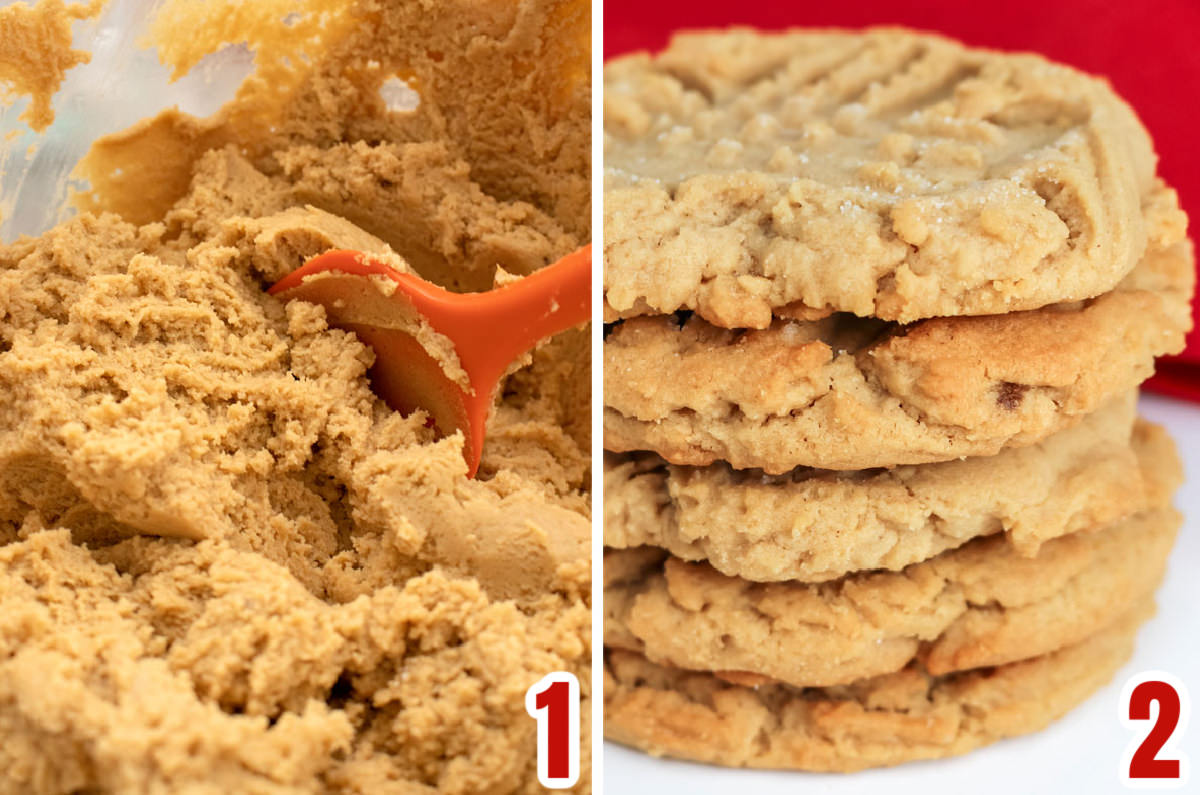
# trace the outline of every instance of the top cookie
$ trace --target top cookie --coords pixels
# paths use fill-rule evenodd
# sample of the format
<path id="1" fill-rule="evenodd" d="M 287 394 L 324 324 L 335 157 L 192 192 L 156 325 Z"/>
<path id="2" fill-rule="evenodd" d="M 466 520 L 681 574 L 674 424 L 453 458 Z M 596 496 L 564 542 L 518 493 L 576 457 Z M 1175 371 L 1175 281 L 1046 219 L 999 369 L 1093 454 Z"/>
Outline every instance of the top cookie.
<path id="1" fill-rule="evenodd" d="M 766 328 L 773 317 L 826 309 L 903 322 L 938 316 L 997 314 L 1088 298 L 1112 289 L 1143 255 L 1147 233 L 1139 207 L 1153 185 L 1155 158 L 1149 137 L 1131 109 L 1104 82 L 1037 56 L 971 49 L 939 37 L 892 29 L 857 33 L 827 31 L 768 33 L 741 30 L 682 34 L 656 57 L 639 54 L 614 60 L 605 67 L 605 307 L 607 319 L 692 310 L 716 326 Z"/>

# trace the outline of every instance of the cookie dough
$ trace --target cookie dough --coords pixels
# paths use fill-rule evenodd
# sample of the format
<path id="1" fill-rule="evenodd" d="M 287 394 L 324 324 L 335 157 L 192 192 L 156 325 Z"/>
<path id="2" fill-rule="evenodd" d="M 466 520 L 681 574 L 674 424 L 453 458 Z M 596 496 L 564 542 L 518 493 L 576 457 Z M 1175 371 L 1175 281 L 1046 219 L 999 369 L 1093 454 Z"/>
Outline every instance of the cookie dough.
<path id="1" fill-rule="evenodd" d="M 840 313 L 809 320 L 776 320 L 769 328 L 755 331 L 721 329 L 693 316 L 636 317 L 616 325 L 605 340 L 605 448 L 615 452 L 650 449 L 674 464 L 705 465 L 721 459 L 738 469 L 758 468 L 775 475 L 802 465 L 828 469 L 855 469 L 945 461 L 959 457 L 993 455 L 1005 447 L 1029 445 L 1075 423 L 1113 397 L 1135 387 L 1152 373 L 1154 357 L 1180 351 L 1191 323 L 1190 300 L 1195 279 L 1193 247 L 1184 235 L 1186 222 L 1173 191 L 1164 188 L 1146 208 L 1152 243 L 1147 256 L 1114 290 L 1087 301 L 995 316 L 934 318 L 905 326 Z"/>
<path id="2" fill-rule="evenodd" d="M 285 305 L 264 290 L 283 275 L 328 248 L 354 248 L 387 258 L 455 289 L 485 288 L 498 278 L 531 272 L 588 241 L 588 119 L 587 3 L 414 1 L 391 3 L 166 3 L 155 29 L 167 60 L 183 69 L 233 35 L 258 48 L 258 69 L 232 103 L 208 120 L 168 112 L 97 144 L 87 165 L 98 178 L 79 215 L 42 235 L 0 246 L 0 760 L 5 790 L 26 792 L 467 793 L 536 792 L 536 723 L 524 712 L 524 691 L 551 670 L 575 672 L 590 714 L 589 346 L 583 329 L 547 342 L 500 389 L 478 478 L 467 480 L 459 436 L 436 440 L 422 413 L 402 418 L 373 395 L 366 375 L 374 354 L 348 333 L 328 327 L 322 308 L 297 301 Z M 390 79 L 405 80 L 421 97 L 417 110 L 390 111 L 378 91 Z M 587 719 L 579 791 L 589 788 Z"/>
<path id="3" fill-rule="evenodd" d="M 937 316 L 998 314 L 1093 297 L 1112 289 L 1144 254 L 1148 230 L 1138 209 L 1153 187 L 1155 159 L 1148 133 L 1106 82 L 1035 56 L 973 49 L 940 37 L 901 30 L 760 32 L 736 30 L 680 33 L 661 54 L 619 57 L 605 67 L 605 296 L 608 319 L 691 310 L 716 326 L 766 328 L 777 313 L 802 308 L 837 311 L 903 322 Z"/>
<path id="4" fill-rule="evenodd" d="M 732 685 L 711 675 L 657 666 L 636 654 L 617 650 L 608 653 L 605 677 L 605 731 L 608 738 L 655 754 L 731 766 L 841 772 L 958 755 L 1000 739 L 1041 730 L 1107 683 L 1132 654 L 1137 627 L 1154 612 L 1148 599 L 1131 606 L 1106 629 L 1077 644 L 1028 661 L 936 678 L 914 665 L 899 672 L 835 688 L 803 689 L 768 683 L 755 687 Z"/>
<path id="5" fill-rule="evenodd" d="M 671 466 L 653 454 L 605 454 L 604 544 L 613 548 L 657 545 L 686 560 L 705 560 L 721 573 L 761 582 L 789 580 L 825 581 L 859 570 L 903 568 L 980 536 L 1002 531 L 1020 555 L 1033 556 L 1043 542 L 1079 530 L 1104 526 L 1161 500 L 1148 500 L 1147 490 L 1156 484 L 1144 474 L 1175 455 L 1163 429 L 1140 421 L 1133 428 L 1135 393 L 1128 393 L 1071 427 L 1029 447 L 1007 449 L 995 456 L 881 470 L 841 472 L 801 469 L 773 477 L 756 470 L 734 470 L 719 462 L 706 467 Z"/>

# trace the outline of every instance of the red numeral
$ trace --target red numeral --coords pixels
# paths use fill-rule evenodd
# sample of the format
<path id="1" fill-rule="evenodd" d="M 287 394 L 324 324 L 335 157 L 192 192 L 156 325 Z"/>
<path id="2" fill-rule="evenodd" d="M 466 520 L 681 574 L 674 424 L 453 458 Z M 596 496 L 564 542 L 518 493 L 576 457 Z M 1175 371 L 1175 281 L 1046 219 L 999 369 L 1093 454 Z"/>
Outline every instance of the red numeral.
<path id="1" fill-rule="evenodd" d="M 1187 689 L 1181 680 L 1169 673 L 1158 671 L 1147 671 L 1136 675 L 1126 682 L 1122 692 L 1122 722 L 1128 728 L 1138 733 L 1138 737 L 1127 747 L 1120 776 L 1126 786 L 1141 788 L 1177 788 L 1186 785 L 1189 775 L 1189 760 L 1177 746 L 1187 727 L 1190 705 Z"/>
<path id="2" fill-rule="evenodd" d="M 1179 761 L 1174 759 L 1157 759 L 1156 755 L 1175 730 L 1180 714 L 1180 702 L 1176 690 L 1164 681 L 1153 680 L 1143 682 L 1135 687 L 1129 702 L 1129 717 L 1134 720 L 1147 720 L 1151 718 L 1150 705 L 1153 700 L 1159 703 L 1158 719 L 1132 756 L 1129 767 L 1129 778 L 1178 778 L 1180 773 Z"/>
<path id="3" fill-rule="evenodd" d="M 548 738 L 547 749 L 547 774 L 550 779 L 566 779 L 569 775 L 569 752 L 568 748 L 569 736 L 568 720 L 569 714 L 569 684 L 564 681 L 557 681 L 536 695 L 536 705 L 539 710 L 546 709 Z"/>
<path id="4" fill-rule="evenodd" d="M 578 682 L 573 674 L 566 672 L 554 672 L 544 677 L 526 691 L 526 710 L 537 721 L 538 743 L 538 780 L 544 787 L 556 789 L 571 787 L 579 777 L 579 751 L 580 699 Z"/>

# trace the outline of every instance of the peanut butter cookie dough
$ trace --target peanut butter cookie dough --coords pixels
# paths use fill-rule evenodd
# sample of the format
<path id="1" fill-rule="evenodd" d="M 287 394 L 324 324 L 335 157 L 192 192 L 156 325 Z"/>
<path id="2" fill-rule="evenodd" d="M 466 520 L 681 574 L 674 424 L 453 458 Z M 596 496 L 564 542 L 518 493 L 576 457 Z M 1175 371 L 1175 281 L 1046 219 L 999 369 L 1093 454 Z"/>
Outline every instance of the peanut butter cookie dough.
<path id="1" fill-rule="evenodd" d="M 735 685 L 713 676 L 654 665 L 635 653 L 618 650 L 608 652 L 605 679 L 605 727 L 609 738 L 654 754 L 734 766 L 844 772 L 961 754 L 997 740 L 1040 730 L 1070 710 L 1110 680 L 1131 655 L 1137 627 L 1155 612 L 1148 598 L 1127 608 L 1109 627 L 1076 644 L 1041 657 L 982 670 L 934 678 L 915 664 L 899 672 L 834 688 L 796 688 L 759 681 L 756 686 Z"/>
<path id="2" fill-rule="evenodd" d="M 0 246 L 0 717 L 0 792 L 536 792 L 536 726 L 524 709 L 524 690 L 551 670 L 576 672 L 588 710 L 590 675 L 589 362 L 587 333 L 569 332 L 542 346 L 500 390 L 478 479 L 467 480 L 458 436 L 436 441 L 422 414 L 402 418 L 373 395 L 366 375 L 374 354 L 350 334 L 329 328 L 320 307 L 268 297 L 264 288 L 314 254 L 335 247 L 367 250 L 453 288 L 479 289 L 508 274 L 527 274 L 588 241 L 588 5 L 574 2 L 316 2 L 165 4 L 154 30 L 167 61 L 184 71 L 234 31 L 256 49 L 259 69 L 216 117 L 198 120 L 172 110 L 97 143 L 83 169 L 95 177 L 80 215 L 40 236 Z M 403 79 L 421 96 L 416 110 L 389 111 L 378 90 L 392 78 Z M 587 719 L 579 790 L 589 787 Z"/>
<path id="3" fill-rule="evenodd" d="M 1173 446 L 1161 428 L 1142 421 L 1133 426 L 1135 393 L 1128 393 L 1072 427 L 1029 447 L 1008 449 L 995 456 L 881 470 L 841 472 L 805 469 L 770 477 L 757 470 L 738 471 L 719 463 L 700 468 L 669 465 L 652 453 L 605 455 L 605 545 L 619 549 L 652 544 L 686 560 L 706 560 L 721 573 L 761 582 L 796 579 L 810 582 L 830 580 L 858 570 L 897 569 L 929 558 L 979 536 L 1002 531 L 1021 555 L 1033 555 L 1044 541 L 1074 532 L 1104 526 L 1144 508 L 1154 481 L 1146 476 L 1161 462 L 1174 460 Z"/>
<path id="4" fill-rule="evenodd" d="M 1152 373 L 1154 357 L 1180 351 L 1191 323 L 1190 302 L 1195 280 L 1193 251 L 1174 192 L 1164 188 L 1145 209 L 1152 240 L 1147 254 L 1114 290 L 1091 300 L 993 316 L 933 318 L 905 326 L 841 313 L 805 320 L 776 319 L 768 329 L 747 331 L 717 328 L 694 315 L 682 320 L 675 316 L 638 317 L 618 323 L 605 340 L 605 448 L 612 451 L 651 450 L 674 464 L 705 465 L 721 459 L 738 469 L 758 468 L 775 475 L 799 466 L 841 470 L 924 463 L 995 454 L 1007 446 L 1026 446 L 1075 423 L 1114 396 L 1133 388 Z"/>
<path id="5" fill-rule="evenodd" d="M 716 326 L 765 328 L 779 311 L 829 310 L 904 322 L 935 316 L 998 314 L 1093 297 L 1112 289 L 1143 255 L 1148 233 L 1138 209 L 1153 187 L 1155 160 L 1149 137 L 1130 108 L 1102 81 L 1033 55 L 976 50 L 943 38 L 900 30 L 759 32 L 736 30 L 677 34 L 666 51 L 617 58 L 605 68 L 605 296 L 608 319 L 691 310 Z"/>

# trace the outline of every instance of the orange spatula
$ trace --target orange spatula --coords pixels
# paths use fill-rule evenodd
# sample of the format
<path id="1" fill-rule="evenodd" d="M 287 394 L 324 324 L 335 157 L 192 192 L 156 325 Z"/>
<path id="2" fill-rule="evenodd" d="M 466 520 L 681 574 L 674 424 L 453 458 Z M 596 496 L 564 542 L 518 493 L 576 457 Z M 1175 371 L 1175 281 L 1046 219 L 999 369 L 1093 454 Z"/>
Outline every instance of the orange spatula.
<path id="1" fill-rule="evenodd" d="M 373 388 L 392 408 L 406 414 L 418 408 L 427 411 L 440 435 L 462 431 L 469 476 L 475 476 L 482 452 L 487 416 L 500 380 L 508 365 L 542 340 L 590 319 L 591 250 L 589 245 L 518 281 L 484 293 L 454 294 L 410 274 L 402 273 L 358 251 L 335 250 L 319 255 L 272 286 L 268 292 L 285 300 L 299 299 L 325 306 L 329 325 L 351 331 L 376 352 L 376 362 L 371 372 Z M 447 340 L 463 372 L 456 377 L 438 362 L 446 353 L 432 350 Z M 443 339 L 428 336 L 430 329 Z"/>

